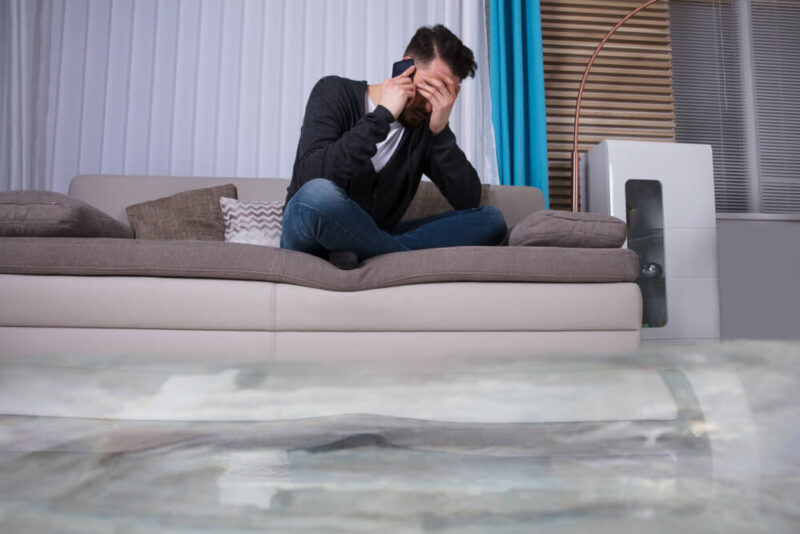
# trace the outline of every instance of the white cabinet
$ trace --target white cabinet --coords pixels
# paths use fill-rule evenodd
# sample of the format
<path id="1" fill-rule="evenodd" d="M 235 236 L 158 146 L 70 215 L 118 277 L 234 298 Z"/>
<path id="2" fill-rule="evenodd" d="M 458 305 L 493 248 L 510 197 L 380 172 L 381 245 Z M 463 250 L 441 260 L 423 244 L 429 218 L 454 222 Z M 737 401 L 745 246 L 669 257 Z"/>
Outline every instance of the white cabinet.
<path id="1" fill-rule="evenodd" d="M 637 281 L 642 289 L 645 303 L 643 340 L 653 342 L 718 340 L 720 333 L 718 275 L 712 151 L 709 145 L 607 140 L 590 150 L 584 159 L 582 182 L 582 210 L 611 214 L 626 221 L 628 228 L 627 246 L 640 254 L 640 275 Z"/>

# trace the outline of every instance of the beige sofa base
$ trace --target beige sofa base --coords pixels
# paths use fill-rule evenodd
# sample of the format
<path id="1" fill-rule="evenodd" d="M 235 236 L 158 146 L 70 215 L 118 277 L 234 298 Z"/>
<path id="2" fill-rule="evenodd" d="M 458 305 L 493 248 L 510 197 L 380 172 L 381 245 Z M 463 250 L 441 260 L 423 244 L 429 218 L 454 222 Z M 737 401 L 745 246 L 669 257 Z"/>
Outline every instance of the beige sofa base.
<path id="1" fill-rule="evenodd" d="M 635 283 L 554 283 L 464 282 L 423 283 L 351 292 L 325 290 L 274 282 L 210 279 L 115 276 L 0 275 L 0 326 L 13 326 L 187 330 L 295 332 L 332 332 L 355 331 L 383 332 L 456 331 L 602 331 L 637 330 L 641 321 L 641 292 Z"/>
<path id="2" fill-rule="evenodd" d="M 561 284 L 545 283 L 461 282 L 409 285 L 351 292 L 331 291 L 273 282 L 204 279 L 114 276 L 0 275 L 0 358 L 23 359 L 69 355 L 71 359 L 112 357 L 207 358 L 213 361 L 396 359 L 451 357 L 533 356 L 551 353 L 600 354 L 633 351 L 639 344 L 642 300 L 636 283 Z"/>
<path id="3" fill-rule="evenodd" d="M 449 332 L 278 332 L 88 328 L 18 327 L 0 327 L 0 338 L 3 348 L 0 354 L 1 361 L 52 362 L 55 355 L 72 363 L 119 361 L 137 362 L 143 359 L 169 360 L 190 358 L 194 361 L 216 364 L 288 360 L 295 361 L 335 360 L 404 360 L 444 358 L 534 357 L 549 354 L 607 354 L 631 352 L 639 346 L 640 331 L 629 331 Z"/>

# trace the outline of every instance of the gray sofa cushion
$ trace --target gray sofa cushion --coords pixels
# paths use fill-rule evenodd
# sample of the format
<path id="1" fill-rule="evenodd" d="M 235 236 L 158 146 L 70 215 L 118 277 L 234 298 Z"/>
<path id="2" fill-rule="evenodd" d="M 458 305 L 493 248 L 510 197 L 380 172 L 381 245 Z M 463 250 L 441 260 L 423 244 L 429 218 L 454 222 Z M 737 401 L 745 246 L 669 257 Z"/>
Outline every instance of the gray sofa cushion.
<path id="1" fill-rule="evenodd" d="M 12 191 L 0 193 L 0 236 L 55 237 L 106 237 L 129 238 L 134 237 L 130 227 L 86 203 L 55 192 L 47 191 Z"/>
<path id="2" fill-rule="evenodd" d="M 625 222 L 613 216 L 594 213 L 543 210 L 531 214 L 513 228 L 509 237 L 509 244 L 513 246 L 544 246 L 567 247 L 605 248 L 614 248 L 622 246 L 626 238 L 627 231 Z"/>
<path id="3" fill-rule="evenodd" d="M 224 241 L 225 226 L 219 200 L 223 197 L 237 198 L 237 189 L 232 183 L 220 186 L 186 191 L 155 200 L 128 206 L 126 212 L 137 239 L 166 240 L 201 240 Z"/>
<path id="4" fill-rule="evenodd" d="M 271 281 L 339 291 L 362 290 L 418 283 L 475 281 L 482 282 L 626 282 L 635 280 L 638 272 L 638 257 L 629 249 L 586 249 L 547 247 L 455 247 L 394 253 L 370 258 L 354 271 L 339 270 L 326 261 L 305 253 L 261 246 L 205 241 L 156 241 L 103 239 L 99 240 L 30 238 L 0 238 L 0 272 L 14 274 L 41 274 L 141 276 L 235 279 Z"/>

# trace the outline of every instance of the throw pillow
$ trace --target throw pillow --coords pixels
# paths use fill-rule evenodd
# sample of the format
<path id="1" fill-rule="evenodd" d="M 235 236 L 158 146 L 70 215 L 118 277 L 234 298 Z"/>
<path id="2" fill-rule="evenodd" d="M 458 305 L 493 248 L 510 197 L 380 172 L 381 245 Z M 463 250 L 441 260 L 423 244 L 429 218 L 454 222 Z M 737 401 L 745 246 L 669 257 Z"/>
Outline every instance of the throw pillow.
<path id="1" fill-rule="evenodd" d="M 11 191 L 0 193 L 0 236 L 17 237 L 96 237 L 133 238 L 133 232 L 129 226 L 92 206 L 84 202 L 59 193 L 48 191 Z"/>
<path id="2" fill-rule="evenodd" d="M 244 201 L 225 198 L 221 198 L 220 202 L 225 226 L 225 242 L 231 242 L 276 247 L 280 247 L 284 201 Z"/>
<path id="3" fill-rule="evenodd" d="M 203 240 L 224 241 L 225 227 L 219 201 L 221 197 L 236 198 L 237 190 L 233 183 L 225 185 L 183 192 L 167 197 L 130 206 L 125 209 L 137 239 L 178 240 Z"/>
<path id="4" fill-rule="evenodd" d="M 414 220 L 423 218 L 449 211 L 454 209 L 446 198 L 434 183 L 426 181 L 421 181 L 414 197 L 411 203 L 402 217 L 402 221 Z M 488 198 L 490 185 L 486 184 L 482 184 L 481 191 L 480 206 L 485 206 L 488 202 Z"/>
<path id="5" fill-rule="evenodd" d="M 516 225 L 512 230 L 509 237 L 509 246 L 545 246 L 568 247 L 597 248 L 617 248 L 623 245 L 626 238 L 627 231 L 625 222 L 613 216 L 593 213 L 542 210 L 532 214 Z"/>

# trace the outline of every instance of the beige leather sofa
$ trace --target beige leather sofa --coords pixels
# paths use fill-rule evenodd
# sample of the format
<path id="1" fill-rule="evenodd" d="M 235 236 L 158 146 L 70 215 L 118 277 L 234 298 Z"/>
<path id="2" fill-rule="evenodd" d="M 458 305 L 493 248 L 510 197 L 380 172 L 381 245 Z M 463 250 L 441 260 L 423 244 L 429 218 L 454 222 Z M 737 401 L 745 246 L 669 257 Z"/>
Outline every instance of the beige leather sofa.
<path id="1" fill-rule="evenodd" d="M 609 353 L 630 351 L 639 346 L 642 304 L 635 278 L 639 266 L 634 254 L 625 249 L 560 249 L 552 247 L 468 247 L 395 253 L 373 258 L 353 271 L 340 271 L 321 259 L 297 252 L 228 243 L 74 238 L 0 238 L 0 358 L 44 359 L 55 352 L 90 358 L 117 355 L 164 358 L 202 356 L 213 360 L 426 358 L 437 357 L 535 356 L 546 353 Z M 288 181 L 281 179 L 238 179 L 126 176 L 81 176 L 74 179 L 68 193 L 126 222 L 125 206 L 187 190 L 234 182 L 240 199 L 283 199 Z M 541 192 L 532 188 L 493 186 L 484 191 L 486 201 L 502 210 L 510 228 L 528 214 L 544 207 Z M 498 261 L 506 266 L 496 273 Z"/>

